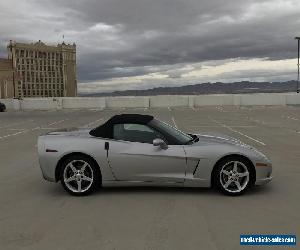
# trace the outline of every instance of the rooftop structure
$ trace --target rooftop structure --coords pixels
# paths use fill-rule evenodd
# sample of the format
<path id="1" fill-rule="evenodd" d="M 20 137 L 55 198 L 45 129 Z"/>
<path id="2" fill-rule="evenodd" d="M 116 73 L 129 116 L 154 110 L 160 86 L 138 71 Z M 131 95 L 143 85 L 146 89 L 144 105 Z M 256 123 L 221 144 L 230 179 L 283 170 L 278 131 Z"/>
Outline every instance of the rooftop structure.
<path id="1" fill-rule="evenodd" d="M 76 63 L 76 44 L 71 45 L 63 43 L 56 46 L 50 46 L 40 41 L 33 43 L 18 43 L 11 40 L 7 47 L 8 49 L 8 57 L 11 61 L 16 75 L 13 81 L 15 92 L 14 97 L 73 97 L 77 95 Z"/>
<path id="2" fill-rule="evenodd" d="M 14 97 L 14 90 L 13 86 L 14 72 L 12 62 L 12 60 L 1 58 L 0 59 L 0 99 L 10 98 Z"/>

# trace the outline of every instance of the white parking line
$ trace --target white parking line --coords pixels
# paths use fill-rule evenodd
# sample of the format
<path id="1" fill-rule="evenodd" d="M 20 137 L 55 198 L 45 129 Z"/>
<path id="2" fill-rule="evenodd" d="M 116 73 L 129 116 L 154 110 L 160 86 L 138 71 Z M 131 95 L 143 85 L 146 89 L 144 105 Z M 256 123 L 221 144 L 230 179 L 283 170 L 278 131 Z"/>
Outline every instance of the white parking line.
<path id="1" fill-rule="evenodd" d="M 53 127 L 39 127 L 39 129 L 44 130 L 56 130 L 61 128 Z"/>
<path id="2" fill-rule="evenodd" d="M 294 117 L 281 115 L 283 116 L 280 117 L 289 119 L 291 120 L 298 121 L 300 120 Z"/>
<path id="3" fill-rule="evenodd" d="M 250 121 L 252 121 L 259 124 L 270 127 L 270 126 L 285 130 L 291 133 L 300 133 L 296 130 L 285 127 L 283 127 L 275 126 L 269 123 L 269 125 L 267 122 L 260 120 L 254 119 L 250 117 L 247 116 L 246 118 Z M 297 121 L 299 121 L 298 119 L 293 117 L 287 116 L 282 115 L 281 118 L 285 119 L 289 119 Z"/>
<path id="4" fill-rule="evenodd" d="M 104 110 L 100 108 L 98 109 L 90 109 L 90 111 L 95 112 L 101 111 Z"/>
<path id="5" fill-rule="evenodd" d="M 40 129 L 44 129 L 40 126 L 30 129 L 25 129 L 21 131 L 11 134 L 5 135 L 0 137 L 0 139 L 4 139 L 10 137 L 22 134 L 33 131 Z M 51 124 L 46 124 L 49 126 L 56 124 L 62 123 L 63 122 L 69 119 L 64 119 L 59 121 L 58 121 L 50 123 Z"/>
<path id="6" fill-rule="evenodd" d="M 37 130 L 41 128 L 42 127 L 36 127 L 32 129 L 30 130 L 32 131 Z M 28 131 L 30 131 L 29 129 Z"/>
<path id="7" fill-rule="evenodd" d="M 228 126 L 224 125 L 224 127 L 225 127 L 233 132 L 234 132 L 246 137 L 247 138 L 256 142 L 264 146 L 266 146 L 266 145 L 265 143 L 254 138 L 242 133 L 242 132 L 235 130 Z"/>
<path id="8" fill-rule="evenodd" d="M 40 129 L 42 130 L 46 130 L 61 129 L 57 127 L 36 127 L 32 129 L 31 130 L 36 130 Z M 4 130 L 13 131 L 26 131 L 24 130 L 28 131 L 26 130 L 31 131 L 29 130 L 31 129 L 23 128 L 16 128 L 18 129 L 13 128 L 11 129 L 6 129 Z"/>
<path id="9" fill-rule="evenodd" d="M 251 140 L 255 141 L 255 142 L 264 146 L 265 146 L 267 145 L 263 142 L 259 140 L 245 134 L 232 128 L 233 127 L 227 126 L 227 125 L 220 122 L 210 117 L 209 118 L 209 119 L 218 124 L 221 125 L 221 126 L 226 128 L 231 131 L 241 135 Z"/>
<path id="10" fill-rule="evenodd" d="M 68 119 L 64 119 L 62 120 L 53 122 L 47 125 L 50 126 L 64 122 L 64 121 Z"/>
<path id="11" fill-rule="evenodd" d="M 172 121 L 176 129 L 177 128 L 178 129 L 177 125 L 175 121 L 174 117 L 172 117 Z"/>
<path id="12" fill-rule="evenodd" d="M 189 125 L 189 127 L 202 127 L 206 128 L 204 127 L 210 127 L 208 128 L 213 127 L 224 127 L 221 125 L 214 126 L 208 125 Z M 248 125 L 250 126 L 229 126 L 232 128 L 251 128 L 256 127 L 258 126 L 254 126 Z"/>
<path id="13" fill-rule="evenodd" d="M 33 122 L 35 120 L 26 120 L 28 121 L 24 121 L 10 124 L 0 127 L 1 128 L 5 128 L 13 126 L 15 126 L 29 122 Z"/>
<path id="14" fill-rule="evenodd" d="M 83 126 L 85 128 L 87 128 L 92 125 L 104 119 L 105 118 L 102 118 L 98 119 Z"/>
<path id="15" fill-rule="evenodd" d="M 67 119 L 69 118 L 65 119 L 53 122 L 46 125 L 46 126 L 50 126 L 54 125 L 59 124 L 67 120 L 69 120 Z M 37 130 L 42 128 L 42 126 L 37 126 L 39 127 L 36 127 L 30 130 L 32 131 Z"/>
<path id="16" fill-rule="evenodd" d="M 5 135 L 0 137 L 0 139 L 4 139 L 8 137 L 14 136 L 24 133 L 29 132 L 26 130 L 22 131 L 20 131 L 16 133 L 12 134 Z"/>
<path id="17" fill-rule="evenodd" d="M 7 128 L 4 130 L 14 131 L 27 130 L 24 128 Z"/>
<path id="18" fill-rule="evenodd" d="M 249 117 L 247 117 L 249 120 L 259 124 L 266 125 L 268 124 L 264 121 L 256 119 Z"/>

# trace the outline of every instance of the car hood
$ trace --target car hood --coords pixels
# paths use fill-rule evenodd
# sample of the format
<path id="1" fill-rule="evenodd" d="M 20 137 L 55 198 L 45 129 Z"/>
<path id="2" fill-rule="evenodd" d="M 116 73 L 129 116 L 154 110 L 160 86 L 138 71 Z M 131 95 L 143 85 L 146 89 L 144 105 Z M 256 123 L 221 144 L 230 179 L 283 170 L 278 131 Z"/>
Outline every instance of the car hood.
<path id="1" fill-rule="evenodd" d="M 243 146 L 248 146 L 248 145 L 235 138 L 219 133 L 211 132 L 208 132 L 204 133 L 200 133 L 195 135 L 199 138 L 199 141 L 192 144 L 192 145 L 197 146 L 205 144 L 227 144 Z"/>
<path id="2" fill-rule="evenodd" d="M 250 152 L 259 157 L 265 160 L 269 161 L 269 159 L 261 152 L 254 147 L 243 142 L 235 138 L 219 133 L 209 132 L 208 132 L 204 132 L 206 133 L 202 133 L 196 134 L 199 139 L 200 140 L 196 142 L 192 144 L 191 143 L 192 149 L 194 145 L 195 147 L 199 146 L 216 145 L 231 145 L 238 149 L 248 153 Z"/>

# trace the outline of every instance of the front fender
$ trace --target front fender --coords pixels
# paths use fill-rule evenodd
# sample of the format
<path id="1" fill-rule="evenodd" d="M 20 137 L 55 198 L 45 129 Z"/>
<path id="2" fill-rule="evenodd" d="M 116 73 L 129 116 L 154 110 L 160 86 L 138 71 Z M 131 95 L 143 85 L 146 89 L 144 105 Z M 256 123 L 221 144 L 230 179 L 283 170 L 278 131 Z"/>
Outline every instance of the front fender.
<path id="1" fill-rule="evenodd" d="M 209 187 L 211 184 L 211 176 L 214 168 L 218 161 L 219 161 L 225 157 L 236 155 L 241 156 L 247 158 L 251 162 L 254 167 L 257 161 L 259 161 L 259 157 L 249 149 L 245 147 L 245 148 L 233 145 L 217 145 L 215 144 L 213 145 L 186 146 L 185 147 L 186 154 L 187 158 L 188 166 L 187 174 L 192 174 L 194 178 L 201 180 L 203 186 Z M 195 170 L 195 164 L 188 164 L 195 161 L 199 160 L 199 164 Z"/>

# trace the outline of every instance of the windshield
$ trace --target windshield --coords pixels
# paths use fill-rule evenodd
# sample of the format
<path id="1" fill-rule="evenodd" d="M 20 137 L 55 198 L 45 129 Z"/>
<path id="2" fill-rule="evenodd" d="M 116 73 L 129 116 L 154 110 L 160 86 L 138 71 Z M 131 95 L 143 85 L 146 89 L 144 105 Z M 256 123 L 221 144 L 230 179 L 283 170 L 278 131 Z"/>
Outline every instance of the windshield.
<path id="1" fill-rule="evenodd" d="M 187 134 L 175 128 L 164 122 L 154 119 L 149 123 L 155 127 L 161 132 L 175 138 L 181 144 L 186 144 L 191 141 L 193 140 L 193 138 Z"/>

